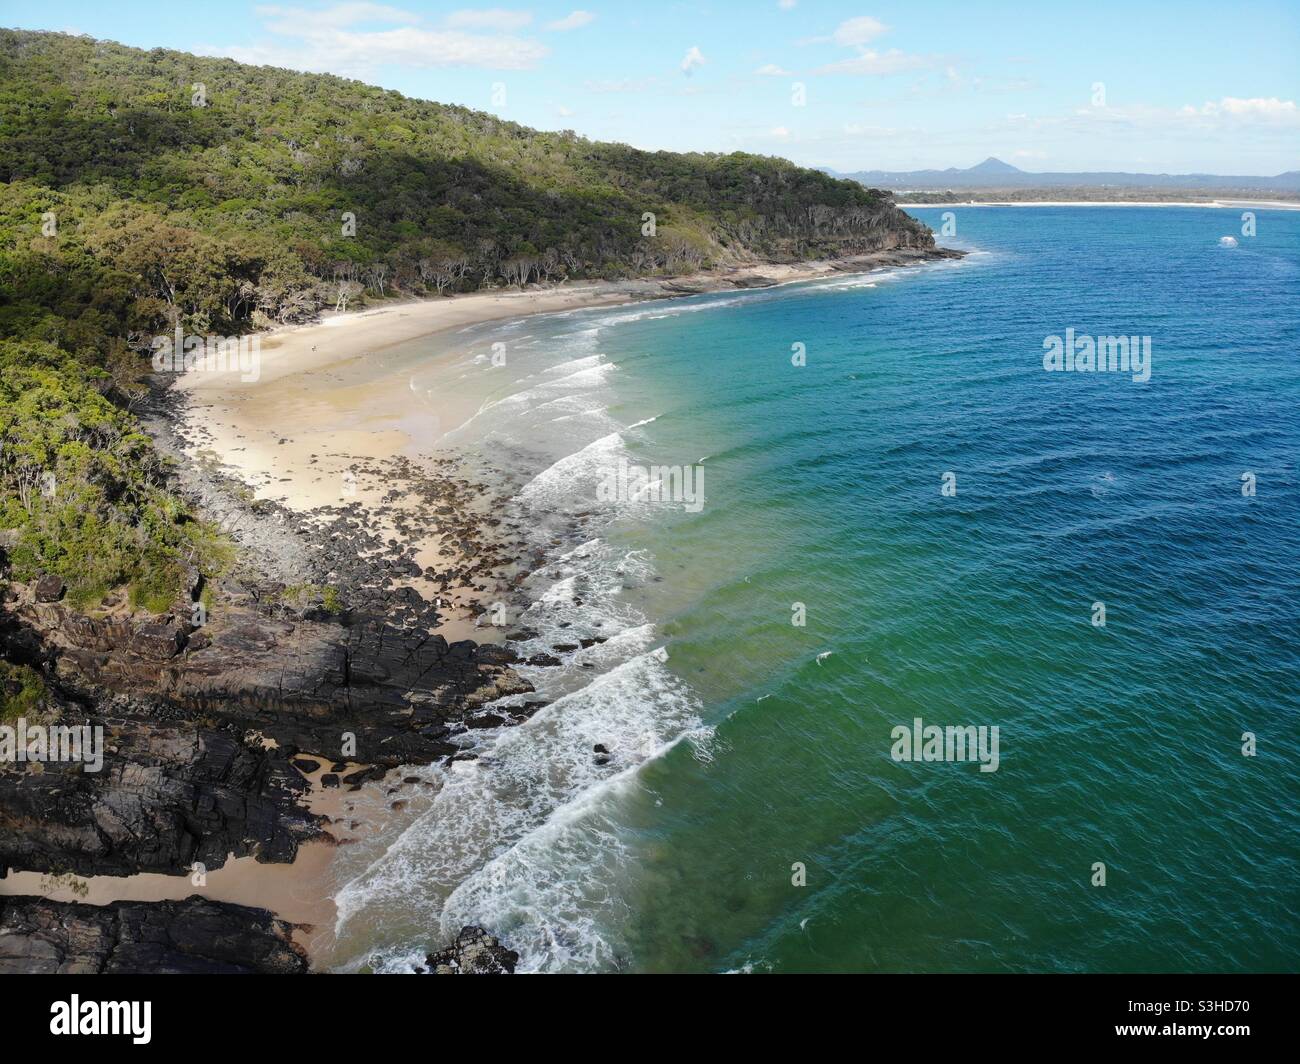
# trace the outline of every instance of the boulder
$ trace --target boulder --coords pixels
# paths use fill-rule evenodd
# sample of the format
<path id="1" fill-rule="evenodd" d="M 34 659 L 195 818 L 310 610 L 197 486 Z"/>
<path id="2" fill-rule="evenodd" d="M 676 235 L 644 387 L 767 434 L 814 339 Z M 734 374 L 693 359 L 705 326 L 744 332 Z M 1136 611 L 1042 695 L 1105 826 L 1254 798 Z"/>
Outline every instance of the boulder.
<path id="1" fill-rule="evenodd" d="M 508 949 L 481 927 L 470 925 L 463 927 L 452 945 L 428 956 L 423 974 L 513 974 L 519 958 L 518 953 Z"/>
<path id="2" fill-rule="evenodd" d="M 446 655 L 454 661 L 469 662 L 475 660 L 475 653 L 478 646 L 471 640 L 460 640 L 449 645 Z"/>
<path id="3" fill-rule="evenodd" d="M 185 634 L 177 624 L 145 623 L 135 627 L 129 646 L 130 651 L 149 661 L 166 661 L 176 656 L 185 644 Z"/>
<path id="4" fill-rule="evenodd" d="M 55 602 L 62 598 L 65 590 L 65 584 L 62 579 L 52 574 L 47 574 L 40 577 L 36 582 L 34 589 L 35 602 L 48 603 Z"/>

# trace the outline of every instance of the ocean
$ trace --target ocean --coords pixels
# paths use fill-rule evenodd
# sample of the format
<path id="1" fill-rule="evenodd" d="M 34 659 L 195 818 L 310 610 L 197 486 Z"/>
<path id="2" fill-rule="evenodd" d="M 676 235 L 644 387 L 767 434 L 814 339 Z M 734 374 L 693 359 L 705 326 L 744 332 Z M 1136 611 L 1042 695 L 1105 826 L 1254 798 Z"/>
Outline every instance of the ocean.
<path id="1" fill-rule="evenodd" d="M 547 705 L 522 726 L 466 736 L 473 759 L 423 770 L 428 794 L 399 825 L 341 851 L 334 967 L 401 972 L 468 922 L 482 924 L 520 953 L 523 971 L 745 972 L 1186 971 L 1293 970 L 1300 966 L 1300 358 L 1300 212 L 1258 211 L 1249 237 L 1240 210 L 1189 208 L 956 208 L 912 211 L 968 257 L 914 268 L 488 324 L 422 341 L 385 356 L 410 380 L 393 413 L 423 446 L 456 452 L 507 487 L 509 512 L 526 518 L 537 557 L 506 626 L 529 635 L 523 653 L 558 652 L 560 667 L 521 667 Z M 1150 359 L 1098 371 L 1044 369 L 1045 349 L 1117 335 Z M 973 742 L 911 749 L 929 725 Z M 473 411 L 443 425 L 434 409 Z"/>

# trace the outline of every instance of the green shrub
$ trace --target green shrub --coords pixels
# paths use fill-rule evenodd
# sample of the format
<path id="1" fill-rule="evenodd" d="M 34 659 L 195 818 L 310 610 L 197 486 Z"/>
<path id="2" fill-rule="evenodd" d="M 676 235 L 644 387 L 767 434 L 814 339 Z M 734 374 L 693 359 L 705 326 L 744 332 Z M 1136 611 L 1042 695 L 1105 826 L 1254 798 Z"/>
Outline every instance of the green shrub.
<path id="1" fill-rule="evenodd" d="M 16 665 L 0 659 L 0 723 L 11 724 L 21 718 L 26 718 L 30 721 L 43 720 L 46 715 L 47 688 L 40 676 L 34 669 L 24 665 Z"/>
<path id="2" fill-rule="evenodd" d="M 68 586 L 68 601 L 82 610 L 96 605 L 113 589 L 129 584 L 132 606 L 156 612 L 166 610 L 182 592 L 191 568 L 212 577 L 227 567 L 233 551 L 214 529 L 193 517 L 182 500 L 167 490 L 163 466 L 133 416 L 112 403 L 103 392 L 104 372 L 43 341 L 0 340 L 0 527 L 20 530 L 9 556 L 14 578 L 29 581 L 42 572 L 57 574 Z"/>

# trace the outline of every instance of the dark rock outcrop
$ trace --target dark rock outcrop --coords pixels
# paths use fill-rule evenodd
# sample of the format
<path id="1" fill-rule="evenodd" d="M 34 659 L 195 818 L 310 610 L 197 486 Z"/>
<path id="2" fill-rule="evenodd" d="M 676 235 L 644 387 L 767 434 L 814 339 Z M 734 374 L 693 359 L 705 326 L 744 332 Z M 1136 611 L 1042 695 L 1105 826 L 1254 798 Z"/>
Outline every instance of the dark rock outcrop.
<path id="1" fill-rule="evenodd" d="M 0 645 L 24 658 L 40 660 L 63 686 L 89 696 L 103 692 L 163 702 L 191 717 L 208 717 L 254 729 L 281 747 L 340 756 L 345 732 L 357 738 L 352 760 L 388 765 L 431 761 L 453 751 L 444 740 L 453 724 L 489 700 L 533 689 L 494 654 L 478 660 L 476 644 L 467 640 L 449 646 L 442 637 L 365 618 L 327 621 L 275 619 L 247 605 L 224 603 L 199 632 L 206 638 L 195 648 L 187 621 L 171 617 L 145 624 L 88 618 L 58 603 L 17 602 L 9 608 L 14 622 L 0 629 Z"/>
<path id="2" fill-rule="evenodd" d="M 294 928 L 265 910 L 197 898 L 155 903 L 121 902 L 100 906 L 26 897 L 0 898 L 0 974 L 235 974 L 239 973 L 298 974 L 308 971 L 305 953 L 290 939 Z"/>
<path id="3" fill-rule="evenodd" d="M 184 619 L 166 618 L 144 624 L 83 616 L 61 603 L 40 603 L 27 591 L 0 605 L 0 652 L 38 666 L 55 682 L 67 702 L 64 717 L 105 728 L 104 771 L 88 774 L 80 764 L 0 765 L 0 876 L 6 868 L 122 875 L 144 870 L 177 874 L 196 861 L 219 868 L 231 853 L 272 861 L 292 861 L 299 843 L 320 833 L 319 824 L 296 801 L 306 785 L 289 760 L 301 752 L 385 768 L 437 760 L 457 752 L 451 738 L 482 705 L 502 695 L 532 690 L 509 666 L 476 661 L 474 643 L 448 645 L 441 637 L 366 620 L 320 622 L 272 618 L 247 605 L 226 603 L 201 630 L 206 639 L 196 650 Z"/>
<path id="4" fill-rule="evenodd" d="M 317 820 L 294 800 L 307 786 L 285 760 L 225 732 L 184 722 L 170 723 L 143 719 L 86 717 L 105 726 L 105 761 L 101 773 L 87 773 L 81 764 L 0 765 L 0 874 L 10 868 L 49 872 L 73 871 L 81 875 L 128 875 L 142 870 L 180 875 L 197 862 L 209 869 L 220 867 L 231 853 L 240 856 L 255 853 L 261 861 L 292 861 L 301 842 L 321 834 Z"/>
<path id="5" fill-rule="evenodd" d="M 519 958 L 518 953 L 502 946 L 500 942 L 481 927 L 471 925 L 463 927 L 452 945 L 427 957 L 426 968 L 416 970 L 423 974 L 513 974 Z"/>
<path id="6" fill-rule="evenodd" d="M 65 584 L 62 579 L 54 575 L 46 574 L 37 580 L 34 587 L 34 595 L 37 602 L 47 603 L 56 601 L 61 598 L 65 590 Z"/>
<path id="7" fill-rule="evenodd" d="M 49 575 L 27 584 L 5 582 L 14 535 L 0 534 L 0 658 L 36 668 L 47 690 L 35 711 L 40 721 L 103 728 L 103 770 L 76 763 L 0 763 L 0 879 L 10 870 L 79 875 L 186 874 L 197 863 L 212 871 L 232 856 L 291 862 L 303 841 L 325 836 L 325 820 L 303 806 L 308 774 L 326 769 L 319 785 L 354 790 L 397 766 L 476 756 L 460 749 L 461 731 L 519 723 L 544 704 L 485 709 L 502 696 L 531 692 L 532 686 L 511 668 L 519 659 L 512 649 L 432 634 L 442 622 L 443 598 L 493 586 L 516 613 L 528 604 L 510 580 L 521 551 L 499 518 L 480 514 L 483 491 L 446 458 L 418 467 L 406 459 L 357 462 L 351 471 L 391 486 L 379 507 L 348 503 L 301 514 L 251 494 L 204 460 L 189 460 L 172 416 L 177 399 L 160 390 L 148 421 L 182 493 L 238 543 L 239 567 L 208 582 L 196 568 L 184 572 L 173 607 L 158 614 L 134 610 L 124 589 L 113 592 L 90 614 L 66 602 L 64 580 Z M 195 910 L 168 903 L 87 907 L 16 898 L 6 902 L 9 958 L 26 970 L 266 970 L 254 938 L 240 942 L 238 907 Z M 198 912 L 231 952 L 212 956 L 184 944 Z M 423 567 L 414 560 L 421 538 L 435 524 L 443 536 L 445 565 Z M 424 595 L 404 582 L 425 579 Z"/>

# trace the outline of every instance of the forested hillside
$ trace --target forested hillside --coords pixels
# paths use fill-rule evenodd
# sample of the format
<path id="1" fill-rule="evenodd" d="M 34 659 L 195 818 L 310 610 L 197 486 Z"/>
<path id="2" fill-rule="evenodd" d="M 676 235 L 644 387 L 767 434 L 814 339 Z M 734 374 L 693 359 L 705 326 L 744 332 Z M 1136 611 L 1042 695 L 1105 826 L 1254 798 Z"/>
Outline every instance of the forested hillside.
<path id="1" fill-rule="evenodd" d="M 166 477 L 129 410 L 139 399 L 150 339 L 179 327 L 188 333 L 228 335 L 310 318 L 322 308 L 395 295 L 437 295 L 484 286 L 688 271 L 731 262 L 854 254 L 894 246 L 931 246 L 934 238 L 881 193 L 778 159 L 748 155 L 650 153 L 561 133 L 542 133 L 459 107 L 415 100 L 358 82 L 51 33 L 0 30 L 0 548 L 21 580 L 48 571 L 66 579 L 75 598 L 93 604 L 110 588 L 130 583 L 135 601 L 154 605 L 213 557 L 213 538 L 166 489 Z"/>
<path id="2" fill-rule="evenodd" d="M 486 285 L 689 270 L 736 259 L 795 259 L 874 250 L 884 242 L 927 243 L 929 234 L 877 192 L 772 157 L 645 152 L 562 133 L 540 133 L 481 112 L 417 100 L 343 78 L 256 67 L 160 49 L 144 51 L 67 35 L 5 31 L 0 32 L 0 180 L 7 182 L 1 216 L 20 290 L 54 265 L 105 291 L 98 305 L 143 330 L 176 313 L 217 332 L 296 319 L 365 289 L 374 294 L 437 292 Z M 59 238 L 42 243 L 15 238 L 40 235 L 39 220 L 49 210 L 59 219 Z M 655 234 L 642 235 L 645 213 L 655 215 Z M 145 281 L 121 291 L 124 275 Z"/>

